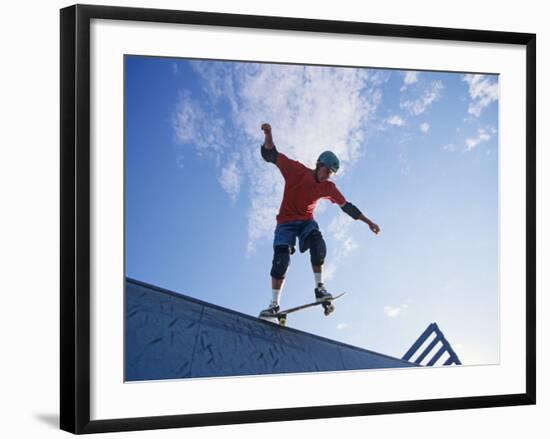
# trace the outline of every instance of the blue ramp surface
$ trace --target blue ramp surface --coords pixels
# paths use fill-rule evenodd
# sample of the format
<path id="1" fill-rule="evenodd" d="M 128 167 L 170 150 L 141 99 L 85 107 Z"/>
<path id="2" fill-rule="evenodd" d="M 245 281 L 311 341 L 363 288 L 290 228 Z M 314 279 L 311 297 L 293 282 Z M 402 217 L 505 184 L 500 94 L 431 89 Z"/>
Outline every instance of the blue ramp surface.
<path id="1" fill-rule="evenodd" d="M 126 279 L 125 306 L 125 375 L 127 381 L 270 374 L 368 369 L 378 368 L 417 367 L 413 363 L 345 344 L 279 325 L 131 279 Z"/>

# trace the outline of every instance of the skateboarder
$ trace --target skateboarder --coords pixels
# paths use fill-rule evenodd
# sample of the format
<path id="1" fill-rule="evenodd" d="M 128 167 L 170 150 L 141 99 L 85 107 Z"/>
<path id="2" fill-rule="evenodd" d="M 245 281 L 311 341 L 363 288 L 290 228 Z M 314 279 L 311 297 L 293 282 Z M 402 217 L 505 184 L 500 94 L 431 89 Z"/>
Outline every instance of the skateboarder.
<path id="1" fill-rule="evenodd" d="M 273 318 L 279 310 L 279 303 L 286 272 L 290 263 L 290 257 L 295 251 L 296 238 L 298 238 L 300 252 L 310 251 L 310 256 L 315 282 L 315 297 L 317 301 L 324 301 L 333 298 L 323 284 L 323 266 L 326 254 L 326 245 L 317 223 L 313 218 L 313 212 L 319 199 L 325 198 L 340 206 L 342 210 L 356 220 L 360 220 L 367 224 L 373 233 L 378 234 L 380 230 L 379 226 L 363 215 L 359 209 L 344 198 L 330 178 L 339 168 L 339 160 L 333 152 L 325 151 L 318 158 L 315 169 L 310 169 L 299 162 L 292 160 L 277 150 L 273 142 L 272 131 L 270 123 L 264 123 L 260 126 L 266 136 L 261 148 L 261 154 L 264 160 L 275 164 L 280 170 L 285 181 L 284 193 L 277 220 L 273 245 L 274 253 L 271 272 L 272 282 L 272 299 L 270 305 L 260 313 L 260 318 Z"/>

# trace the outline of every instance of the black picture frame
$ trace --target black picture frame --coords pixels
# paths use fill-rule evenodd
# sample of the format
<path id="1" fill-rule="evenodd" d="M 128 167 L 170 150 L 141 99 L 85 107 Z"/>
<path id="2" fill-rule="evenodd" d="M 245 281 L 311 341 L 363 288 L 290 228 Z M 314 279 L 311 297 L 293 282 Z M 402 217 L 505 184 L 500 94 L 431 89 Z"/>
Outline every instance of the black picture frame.
<path id="1" fill-rule="evenodd" d="M 536 317 L 535 313 L 536 219 L 536 151 L 536 34 L 336 21 L 283 17 L 276 17 L 102 6 L 75 5 L 60 10 L 60 103 L 61 222 L 60 321 L 60 428 L 76 434 L 276 421 L 301 420 L 319 418 L 361 416 L 379 414 L 431 411 L 536 404 Z M 526 226 L 526 357 L 525 393 L 488 396 L 308 407 L 217 413 L 188 414 L 122 419 L 90 420 L 90 214 L 90 23 L 91 19 L 121 20 L 296 31 L 444 40 L 451 41 L 497 43 L 526 46 L 526 130 L 525 134 L 527 162 Z"/>

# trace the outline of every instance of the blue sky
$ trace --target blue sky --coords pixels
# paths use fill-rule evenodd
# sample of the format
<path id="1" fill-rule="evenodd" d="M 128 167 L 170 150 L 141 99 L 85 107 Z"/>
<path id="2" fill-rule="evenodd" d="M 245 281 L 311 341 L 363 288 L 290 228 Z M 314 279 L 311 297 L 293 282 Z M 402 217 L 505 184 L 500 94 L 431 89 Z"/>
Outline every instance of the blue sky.
<path id="1" fill-rule="evenodd" d="M 289 316 L 289 326 L 400 358 L 430 322 L 437 322 L 465 365 L 498 363 L 499 328 L 498 281 L 498 76 L 494 75 L 233 62 L 125 56 L 125 275 L 254 316 L 271 301 L 270 271 L 275 217 L 281 200 L 284 182 L 276 167 L 263 161 L 258 151 L 263 139 L 260 123 L 270 121 L 278 150 L 312 168 L 321 151 L 331 149 L 341 158 L 342 168 L 333 180 L 343 194 L 382 228 L 376 237 L 362 221 L 355 222 L 328 201 L 320 201 L 315 214 L 329 248 L 324 272 L 327 289 L 335 294 L 346 290 L 347 296 L 336 303 L 336 312 L 326 319 L 318 307 Z M 280 302 L 284 308 L 312 301 L 314 284 L 308 254 L 294 254 Z"/>

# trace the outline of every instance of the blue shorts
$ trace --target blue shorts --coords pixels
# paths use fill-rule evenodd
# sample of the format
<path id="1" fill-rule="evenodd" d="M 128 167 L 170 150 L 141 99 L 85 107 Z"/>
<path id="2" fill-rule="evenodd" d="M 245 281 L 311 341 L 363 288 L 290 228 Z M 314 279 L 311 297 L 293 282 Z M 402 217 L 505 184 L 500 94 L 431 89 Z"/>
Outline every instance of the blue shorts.
<path id="1" fill-rule="evenodd" d="M 278 224 L 274 233 L 275 234 L 273 246 L 287 245 L 291 247 L 291 253 L 293 253 L 296 242 L 296 237 L 298 237 L 300 251 L 303 252 L 307 250 L 305 243 L 306 239 L 312 231 L 319 230 L 318 223 L 314 220 L 300 220 Z"/>

